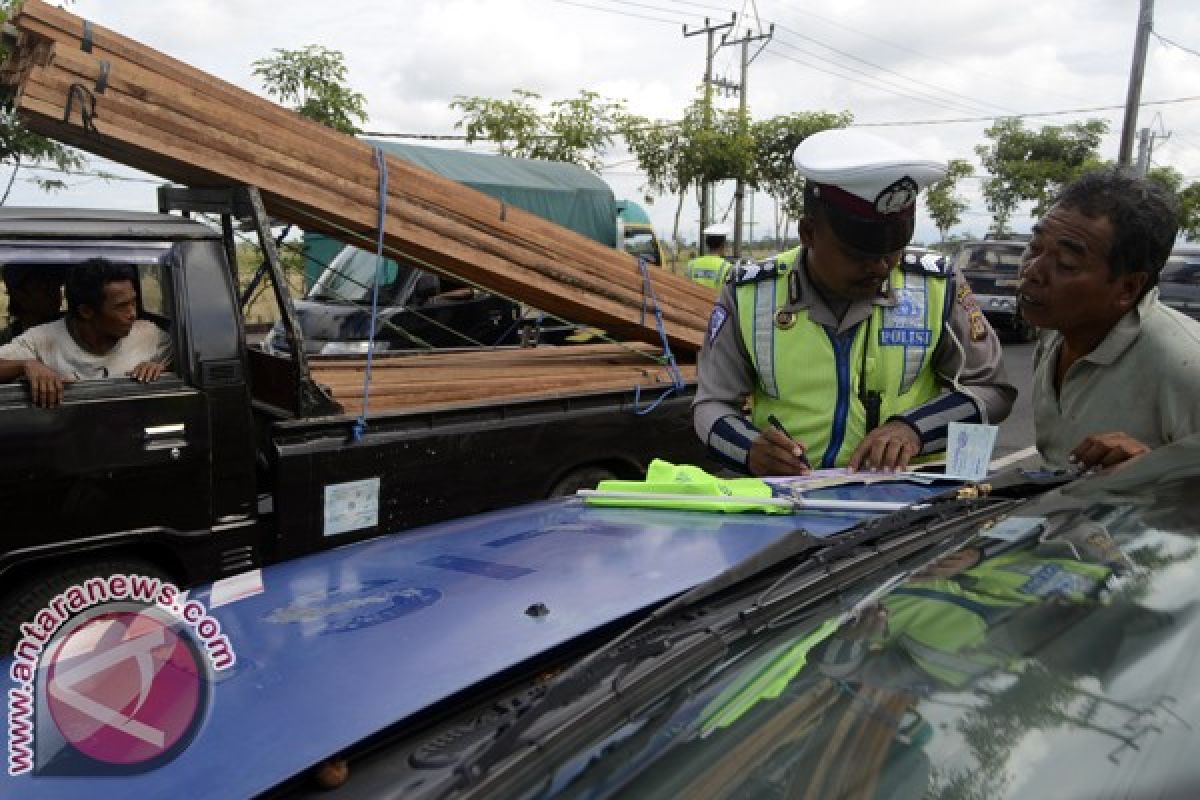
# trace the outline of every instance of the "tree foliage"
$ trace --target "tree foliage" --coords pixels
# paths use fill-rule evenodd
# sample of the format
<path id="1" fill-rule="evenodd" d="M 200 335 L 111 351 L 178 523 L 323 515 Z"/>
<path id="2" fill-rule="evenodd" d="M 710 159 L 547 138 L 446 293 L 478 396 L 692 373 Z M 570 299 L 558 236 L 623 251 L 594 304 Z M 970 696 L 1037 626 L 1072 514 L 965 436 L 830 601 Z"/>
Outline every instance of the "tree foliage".
<path id="1" fill-rule="evenodd" d="M 767 193 L 776 203 L 776 230 L 781 230 L 785 239 L 789 220 L 799 219 L 803 211 L 803 180 L 798 174 L 793 163 L 792 154 L 798 144 L 811 135 L 823 130 L 845 127 L 853 121 L 853 116 L 848 110 L 837 113 L 813 111 L 781 115 L 754 123 L 751 128 L 755 151 L 754 163 L 755 167 L 751 182 L 752 186 Z"/>
<path id="2" fill-rule="evenodd" d="M 973 175 L 974 169 L 970 163 L 961 159 L 953 159 L 948 162 L 946 177 L 930 186 L 926 194 L 926 207 L 938 230 L 942 242 L 946 241 L 949 231 L 961 221 L 961 215 L 968 208 L 969 203 L 956 193 L 958 182 L 962 179 Z"/>
<path id="3" fill-rule="evenodd" d="M 345 133 L 359 133 L 356 122 L 364 122 L 367 117 L 365 96 L 346 85 L 348 71 L 342 52 L 317 45 L 308 45 L 298 50 L 275 48 L 273 56 L 253 61 L 254 73 L 262 82 L 269 95 L 306 117 Z"/>
<path id="4" fill-rule="evenodd" d="M 1006 118 L 997 121 L 984 132 L 990 143 L 975 148 L 989 176 L 983 180 L 982 189 L 985 201 L 994 218 L 993 230 L 998 233 L 1007 233 L 1009 220 L 1021 202 L 1032 201 L 1035 216 L 1044 213 L 1061 187 L 1085 170 L 1099 162 L 1097 151 L 1102 137 L 1108 130 L 1108 123 L 1098 119 L 1062 126 L 1047 126 L 1037 131 L 1026 130 L 1020 118 Z"/>
<path id="5" fill-rule="evenodd" d="M 80 170 L 86 165 L 86 160 L 80 152 L 55 141 L 31 132 L 23 126 L 12 109 L 2 109 L 0 113 L 0 161 L 13 167 L 1 196 L 0 206 L 6 202 L 21 166 L 50 164 L 65 175 Z M 46 191 L 57 191 L 67 187 L 66 182 L 59 178 L 43 178 L 34 176 L 34 180 L 40 188 Z M 0 0 L 0 24 L 6 22 L 18 6 L 18 0 Z M 0 59 L 6 59 L 8 54 L 6 49 L 0 47 Z"/>
<path id="6" fill-rule="evenodd" d="M 457 96 L 449 107 L 462 113 L 455 127 L 464 130 L 468 144 L 482 140 L 496 143 L 501 154 L 516 157 L 552 160 L 578 164 L 596 173 L 602 168 L 602 158 L 611 146 L 624 105 L 622 101 L 609 100 L 592 91 L 582 89 L 576 97 L 552 101 L 544 113 L 539 107 L 543 99 L 539 93 L 515 88 L 510 98 L 501 99 L 476 96 Z"/>

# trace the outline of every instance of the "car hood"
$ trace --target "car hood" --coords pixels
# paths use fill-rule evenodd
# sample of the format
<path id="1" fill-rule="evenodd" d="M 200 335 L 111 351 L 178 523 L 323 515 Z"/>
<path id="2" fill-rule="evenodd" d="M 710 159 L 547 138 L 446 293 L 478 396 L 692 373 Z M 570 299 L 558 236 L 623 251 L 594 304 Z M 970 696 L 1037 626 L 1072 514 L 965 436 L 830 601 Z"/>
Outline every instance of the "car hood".
<path id="1" fill-rule="evenodd" d="M 236 655 L 236 665 L 216 674 L 209 711 L 191 743 L 174 760 L 152 771 L 120 778 L 117 791 L 128 797 L 167 796 L 186 786 L 188 797 L 239 797 L 259 794 L 354 744 L 476 684 L 602 626 L 659 603 L 719 573 L 799 527 L 824 537 L 853 527 L 864 515 L 807 512 L 789 516 L 728 515 L 657 510 L 589 508 L 575 497 L 469 518 L 343 547 L 261 570 L 261 589 L 220 605 L 227 583 L 194 590 L 189 596 L 209 606 Z M 0 796 L 93 798 L 97 784 L 74 777 L 0 777 Z M 918 500 L 939 490 L 914 484 L 833 489 L 833 496 Z M 0 661 L 6 674 L 12 661 Z"/>

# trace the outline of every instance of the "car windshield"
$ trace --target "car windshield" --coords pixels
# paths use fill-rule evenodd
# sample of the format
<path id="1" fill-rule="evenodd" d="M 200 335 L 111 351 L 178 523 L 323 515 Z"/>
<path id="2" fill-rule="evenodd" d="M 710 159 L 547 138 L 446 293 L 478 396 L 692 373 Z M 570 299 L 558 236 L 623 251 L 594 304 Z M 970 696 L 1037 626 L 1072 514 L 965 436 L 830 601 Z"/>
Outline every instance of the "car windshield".
<path id="1" fill-rule="evenodd" d="M 902 561 L 803 613 L 767 618 L 726 649 L 694 662 L 686 676 L 667 680 L 669 663 L 593 675 L 593 683 L 621 700 L 638 699 L 618 722 L 584 733 L 588 714 L 573 721 L 567 707 L 557 710 L 542 733 L 526 735 L 526 754 L 540 761 L 525 771 L 528 780 L 503 784 L 505 795 L 522 797 L 755 798 L 897 797 L 902 798 L 1096 797 L 1122 786 L 1133 796 L 1189 796 L 1200 781 L 1200 729 L 1200 695 L 1194 690 L 1200 626 L 1194 580 L 1200 572 L 1200 513 L 1188 498 L 1200 473 L 1200 436 L 1157 451 L 1125 471 L 1075 483 L 990 521 L 955 546 Z M 532 756 L 562 752 L 551 746 L 565 729 L 574 743 L 565 757 Z M 433 742 L 456 739 L 443 733 L 424 742 L 421 759 L 439 763 Z M 658 682 L 658 690 L 640 696 L 638 676 Z M 668 646 L 684 650 L 688 635 L 679 631 Z M 472 797 L 497 789 L 485 783 Z M 522 774 L 510 763 L 504 773 Z"/>
<path id="2" fill-rule="evenodd" d="M 1020 259 L 1026 247 L 1022 243 L 977 243 L 964 245 L 956 254 L 956 266 L 963 271 L 978 271 L 987 270 L 1018 271 L 1020 264 Z"/>
<path id="3" fill-rule="evenodd" d="M 1182 255 L 1172 255 L 1164 266 L 1160 276 L 1160 282 L 1200 283 L 1200 252 L 1192 254 Z"/>
<path id="4" fill-rule="evenodd" d="M 373 285 L 379 266 L 376 254 L 354 247 L 345 247 L 323 272 L 308 294 L 308 299 L 350 304 L 371 303 Z M 379 302 L 388 305 L 396 304 L 408 278 L 414 272 L 412 267 L 399 265 L 394 260 L 386 259 L 382 269 L 383 281 L 380 286 Z"/>

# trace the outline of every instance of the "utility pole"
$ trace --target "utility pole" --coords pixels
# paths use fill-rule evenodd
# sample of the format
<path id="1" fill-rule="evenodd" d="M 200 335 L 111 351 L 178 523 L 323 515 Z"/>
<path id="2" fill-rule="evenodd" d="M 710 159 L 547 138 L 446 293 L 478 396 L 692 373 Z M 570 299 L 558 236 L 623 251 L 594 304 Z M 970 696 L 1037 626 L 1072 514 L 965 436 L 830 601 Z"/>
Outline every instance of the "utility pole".
<path id="1" fill-rule="evenodd" d="M 1169 139 L 1171 135 L 1163 126 L 1159 128 L 1164 132 L 1160 134 L 1148 127 L 1139 130 L 1139 143 L 1137 159 L 1135 170 L 1137 175 L 1143 177 L 1147 175 L 1151 164 L 1155 140 L 1162 137 L 1165 141 Z"/>
<path id="2" fill-rule="evenodd" d="M 1132 150 L 1142 86 L 1149 35 L 1152 29 L 1153 17 L 1153 0 L 1140 0 L 1140 9 L 1123 124 L 1117 165 L 1127 167 L 1131 165 Z"/>
<path id="3" fill-rule="evenodd" d="M 1139 131 L 1138 142 L 1138 151 L 1135 171 L 1138 176 L 1144 177 L 1148 172 L 1150 157 L 1150 153 L 1152 146 L 1152 135 L 1149 128 L 1143 128 Z"/>
<path id="4" fill-rule="evenodd" d="M 749 54 L 749 45 L 756 41 L 764 41 L 755 56 L 759 54 L 773 36 L 774 23 L 766 33 L 753 34 L 748 28 L 744 37 L 736 41 L 722 41 L 723 45 L 741 44 L 741 72 L 739 90 L 739 130 L 742 135 L 747 134 L 748 116 L 748 93 L 747 89 L 748 69 L 752 59 Z M 735 215 L 733 249 L 732 253 L 735 258 L 741 257 L 743 235 L 745 184 L 744 177 L 739 175 L 736 182 L 735 197 Z"/>
<path id="5" fill-rule="evenodd" d="M 690 32 L 687 25 L 682 26 L 685 38 L 703 33 L 707 35 L 706 62 L 704 77 L 704 124 L 706 129 L 711 128 L 712 122 L 712 89 L 713 81 L 712 70 L 715 53 L 715 36 L 717 32 L 730 29 L 736 22 L 736 13 L 731 13 L 730 22 L 716 25 L 710 24 L 710 20 L 706 16 L 704 27 Z M 709 182 L 705 181 L 701 188 L 701 210 L 698 240 L 703 243 L 703 230 L 711 221 L 712 194 Z"/>

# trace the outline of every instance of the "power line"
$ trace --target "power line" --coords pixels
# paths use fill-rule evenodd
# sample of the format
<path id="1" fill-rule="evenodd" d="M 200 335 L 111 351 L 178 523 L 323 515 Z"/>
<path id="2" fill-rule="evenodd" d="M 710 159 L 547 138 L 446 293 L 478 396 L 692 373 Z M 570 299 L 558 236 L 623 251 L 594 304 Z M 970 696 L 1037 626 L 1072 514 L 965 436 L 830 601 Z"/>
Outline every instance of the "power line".
<path id="1" fill-rule="evenodd" d="M 777 51 L 773 49 L 767 49 L 766 54 L 809 67 L 811 69 L 848 81 L 861 84 L 877 90 L 952 111 L 963 112 L 963 106 L 951 105 L 947 102 L 912 94 L 896 89 L 869 83 L 865 80 L 831 71 L 827 66 L 834 66 L 840 69 L 850 69 L 836 65 L 823 66 L 792 56 Z"/>
<path id="2" fill-rule="evenodd" d="M 1151 34 L 1164 43 L 1177 48 L 1195 56 L 1200 57 L 1200 51 L 1195 50 L 1173 41 L 1152 30 Z"/>
<path id="3" fill-rule="evenodd" d="M 571 0 L 550 0 L 553 2 L 606 13 L 622 16 L 641 19 L 654 22 L 679 26 L 684 21 L 680 19 L 667 19 L 614 9 L 591 5 Z"/>
<path id="4" fill-rule="evenodd" d="M 888 122 L 853 122 L 850 127 L 881 127 L 904 126 L 931 125 L 988 121 L 996 119 L 1021 119 L 1118 110 L 1124 110 L 1125 104 L 1035 112 L 1006 115 L 996 115 L 943 119 L 921 120 L 907 120 Z M 1175 104 L 1200 100 L 1200 95 L 1172 99 L 1140 102 L 1139 107 L 1148 106 Z"/>
<path id="5" fill-rule="evenodd" d="M 883 38 L 850 26 L 808 10 L 792 6 L 794 11 L 819 20 L 828 25 L 886 45 L 900 51 L 908 53 L 931 62 L 945 65 L 961 71 L 965 70 L 995 80 L 1001 81 L 1008 85 L 1014 84 L 1010 76 L 1000 76 L 977 69 L 966 68 L 961 65 L 907 46 L 891 40 Z M 1070 99 L 1074 99 L 1070 96 L 1039 86 L 1021 83 L 1015 84 L 1044 93 L 1051 94 Z"/>
<path id="6" fill-rule="evenodd" d="M 982 102 L 974 98 L 903 74 L 853 55 L 847 52 L 826 44 L 815 38 L 798 32 L 780 24 L 777 27 L 789 35 L 812 42 L 839 55 L 886 73 L 894 75 L 903 79 L 948 95 L 964 99 L 968 101 L 973 105 L 981 107 L 990 107 L 1008 112 L 1013 110 L 986 101 Z"/>
<path id="7" fill-rule="evenodd" d="M 779 40 L 777 44 L 820 59 L 818 63 L 787 56 L 776 51 L 771 51 L 773 55 L 787 59 L 832 76 L 858 83 L 899 96 L 938 106 L 945 109 L 962 113 L 979 113 L 979 107 L 969 107 L 955 101 L 941 98 L 900 86 L 883 77 L 877 77 L 860 69 L 831 62 L 819 55 Z M 882 85 L 867 83 L 860 79 L 856 79 L 842 73 L 829 71 L 832 69 L 841 70 L 862 76 L 868 80 L 877 82 Z"/>
<path id="8" fill-rule="evenodd" d="M 823 60 L 832 67 L 852 72 L 910 92 L 915 91 L 921 96 L 928 96 L 938 101 L 943 107 L 952 108 L 947 103 L 953 103 L 959 111 L 971 111 L 990 107 L 1007 112 L 1012 110 L 996 104 L 978 100 L 969 96 L 903 74 L 857 56 L 787 27 L 778 25 L 781 30 L 798 39 L 811 42 L 846 59 L 857 62 L 880 72 L 893 75 L 905 81 L 932 89 L 936 92 L 965 100 L 966 103 L 934 96 L 920 90 L 898 85 L 885 78 L 880 78 L 859 69 L 830 61 L 826 55 L 803 49 L 794 44 L 780 41 L 783 46 Z M 678 13 L 673 9 L 636 0 L 597 0 L 605 2 L 666 13 Z M 678 2 L 682 4 L 710 10 L 726 10 L 719 7 L 701 3 L 682 2 L 678 0 L 661 0 L 665 2 Z M 629 14 L 615 9 L 604 9 L 623 16 Z M 903 94 L 910 99 L 919 99 L 910 94 Z M 838 77 L 846 77 L 837 73 L 826 73 Z M 554 0 L 559 3 L 568 0 Z M 588 6 L 599 10 L 597 6 Z"/>

